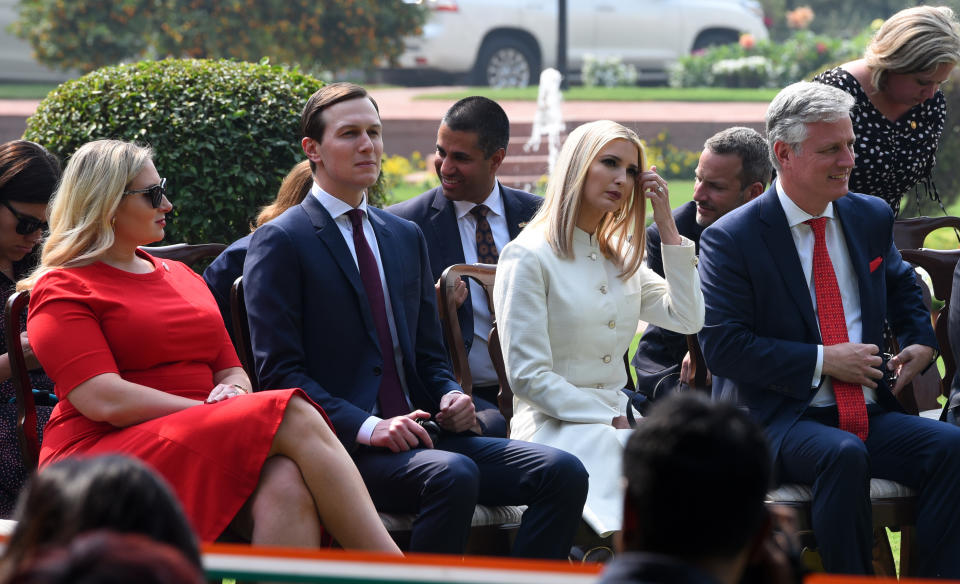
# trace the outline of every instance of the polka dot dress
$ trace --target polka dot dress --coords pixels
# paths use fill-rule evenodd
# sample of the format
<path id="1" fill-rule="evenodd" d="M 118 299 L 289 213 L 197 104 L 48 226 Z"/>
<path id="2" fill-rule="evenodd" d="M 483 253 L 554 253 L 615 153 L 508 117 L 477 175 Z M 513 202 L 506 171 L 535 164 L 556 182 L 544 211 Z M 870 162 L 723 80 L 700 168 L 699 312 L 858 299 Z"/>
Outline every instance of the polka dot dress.
<path id="1" fill-rule="evenodd" d="M 935 155 L 946 119 L 946 108 L 944 94 L 939 91 L 930 99 L 912 108 L 896 121 L 890 121 L 877 110 L 857 80 L 848 72 L 838 67 L 815 76 L 815 81 L 836 87 L 852 95 L 857 101 L 851 116 L 856 138 L 856 165 L 850 180 L 850 191 L 879 196 L 889 203 L 895 214 L 899 214 L 900 202 L 904 194 L 922 182 L 929 182 L 936 160 Z M 939 201 L 936 191 L 932 189 L 935 200 Z"/>

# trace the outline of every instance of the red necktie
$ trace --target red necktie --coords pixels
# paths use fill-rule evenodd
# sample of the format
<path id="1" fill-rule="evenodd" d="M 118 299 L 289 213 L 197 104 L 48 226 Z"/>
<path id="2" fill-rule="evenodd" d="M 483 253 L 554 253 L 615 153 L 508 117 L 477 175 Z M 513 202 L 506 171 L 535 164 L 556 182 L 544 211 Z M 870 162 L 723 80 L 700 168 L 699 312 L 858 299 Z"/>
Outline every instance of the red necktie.
<path id="1" fill-rule="evenodd" d="M 849 342 L 842 300 L 833 265 L 825 241 L 825 225 L 827 216 L 804 221 L 811 227 L 815 237 L 813 261 L 813 271 L 818 317 L 823 345 L 827 346 Z M 869 430 L 869 423 L 862 387 L 859 385 L 834 379 L 833 386 L 838 412 L 840 429 L 856 434 L 862 440 L 866 440 Z"/>
<path id="2" fill-rule="evenodd" d="M 474 206 L 470 211 L 475 217 L 477 222 L 476 231 L 477 262 L 487 264 L 496 264 L 499 256 L 495 241 L 489 224 L 486 216 L 490 209 L 483 204 Z"/>
<path id="3" fill-rule="evenodd" d="M 352 224 L 353 240 L 360 274 L 374 319 L 383 361 L 382 376 L 378 394 L 380 413 L 383 418 L 391 418 L 409 413 L 409 408 L 404 397 L 396 365 L 393 342 L 390 332 L 379 269 L 375 258 L 364 235 L 362 222 L 363 211 L 359 209 L 352 209 L 347 212 Z"/>

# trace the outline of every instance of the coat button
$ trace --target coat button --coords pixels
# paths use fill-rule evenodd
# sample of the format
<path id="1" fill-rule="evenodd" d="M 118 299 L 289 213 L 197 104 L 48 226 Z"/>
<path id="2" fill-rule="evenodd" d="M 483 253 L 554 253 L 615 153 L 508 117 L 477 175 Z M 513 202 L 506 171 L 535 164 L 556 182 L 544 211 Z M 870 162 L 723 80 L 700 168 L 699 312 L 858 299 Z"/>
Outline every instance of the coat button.
<path id="1" fill-rule="evenodd" d="M 382 370 L 380 366 L 374 366 L 372 370 L 373 374 L 377 376 L 379 376 L 382 374 Z"/>
<path id="2" fill-rule="evenodd" d="M 602 295 L 603 294 L 607 294 L 607 287 L 606 285 L 602 285 L 599 289 Z"/>
<path id="3" fill-rule="evenodd" d="M 608 323 L 608 328 L 610 329 L 614 329 L 616 325 L 615 321 L 614 320 L 610 320 Z"/>
<path id="4" fill-rule="evenodd" d="M 596 389 L 604 389 L 603 384 L 599 384 L 599 383 L 595 385 Z"/>
<path id="5" fill-rule="evenodd" d="M 605 355 L 602 359 L 604 363 L 610 363 L 611 361 L 611 356 L 609 355 Z"/>
<path id="6" fill-rule="evenodd" d="M 698 264 L 698 256 L 694 256 L 692 259 L 692 264 L 695 268 Z"/>
<path id="7" fill-rule="evenodd" d="M 596 252 L 592 252 L 589 254 L 589 258 L 594 261 L 596 261 L 598 257 L 597 253 Z"/>

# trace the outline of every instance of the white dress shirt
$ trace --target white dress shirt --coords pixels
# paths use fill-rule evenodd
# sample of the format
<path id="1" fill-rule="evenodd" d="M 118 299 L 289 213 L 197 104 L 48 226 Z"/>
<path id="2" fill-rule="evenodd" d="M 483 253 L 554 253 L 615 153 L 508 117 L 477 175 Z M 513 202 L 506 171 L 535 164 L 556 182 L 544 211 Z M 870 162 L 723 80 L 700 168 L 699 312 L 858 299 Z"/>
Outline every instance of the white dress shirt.
<path id="1" fill-rule="evenodd" d="M 842 228 L 835 216 L 832 201 L 826 208 L 821 216 L 829 218 L 825 225 L 825 241 L 835 273 L 841 297 L 848 334 L 848 342 L 855 343 L 862 343 L 862 317 L 858 283 L 849 254 Z M 779 179 L 776 184 L 778 198 L 785 213 L 798 254 L 815 312 L 817 306 L 815 286 L 813 278 L 813 258 L 815 238 L 811 227 L 803 222 L 815 218 L 797 206 L 785 192 Z M 810 405 L 820 407 L 836 404 L 831 377 L 822 375 L 823 361 L 823 345 L 818 345 L 817 361 L 812 379 L 812 387 L 820 386 Z M 862 385 L 866 403 L 876 403 L 875 390 Z"/>
<path id="2" fill-rule="evenodd" d="M 497 385 L 499 381 L 489 355 L 487 341 L 491 327 L 491 317 L 485 294 L 479 284 L 470 280 L 470 298 L 473 310 L 474 338 L 468 357 L 469 366 L 474 385 L 479 386 Z M 470 211 L 477 205 L 466 201 L 453 201 L 458 225 L 465 263 L 472 264 L 478 261 L 476 246 L 476 233 L 477 219 Z M 482 203 L 488 207 L 489 211 L 486 215 L 498 252 L 510 241 L 510 237 L 499 182 L 495 181 L 492 191 Z"/>
<path id="3" fill-rule="evenodd" d="M 365 196 L 357 208 L 363 211 L 362 225 L 365 238 L 377 263 L 385 303 L 387 320 L 393 345 L 397 371 L 408 406 L 410 405 L 409 393 L 406 385 L 401 351 L 397 334 L 389 291 L 384 272 L 377 239 L 367 214 L 367 201 Z M 318 184 L 314 183 L 311 189 L 311 193 L 329 213 L 338 227 L 357 266 L 357 255 L 353 239 L 353 229 L 351 220 L 347 213 L 354 208 L 347 203 L 324 191 Z M 373 415 L 362 424 L 357 434 L 357 442 L 368 446 L 374 428 L 383 418 Z"/>

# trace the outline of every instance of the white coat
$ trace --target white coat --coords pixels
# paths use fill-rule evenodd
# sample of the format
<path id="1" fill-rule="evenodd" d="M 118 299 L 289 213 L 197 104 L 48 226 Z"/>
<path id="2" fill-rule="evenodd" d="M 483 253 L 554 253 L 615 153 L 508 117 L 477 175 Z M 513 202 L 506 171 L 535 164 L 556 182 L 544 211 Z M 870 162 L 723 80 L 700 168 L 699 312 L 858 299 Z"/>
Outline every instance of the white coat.
<path id="1" fill-rule="evenodd" d="M 588 524 L 603 537 L 622 528 L 621 452 L 631 431 L 614 429 L 612 418 L 627 414 L 628 400 L 621 390 L 627 381 L 623 358 L 641 320 L 685 334 L 697 333 L 704 323 L 704 304 L 697 271 L 694 243 L 684 237 L 681 245 L 662 247 L 666 281 L 644 266 L 626 281 L 618 278 L 619 268 L 603 256 L 594 238 L 580 229 L 574 229 L 573 259 L 560 258 L 547 243 L 543 224 L 529 227 L 503 249 L 499 259 L 494 294 L 496 319 L 507 373 L 515 398 L 510 438 L 545 444 L 578 455 L 589 473 L 589 491 L 583 515 Z"/>

